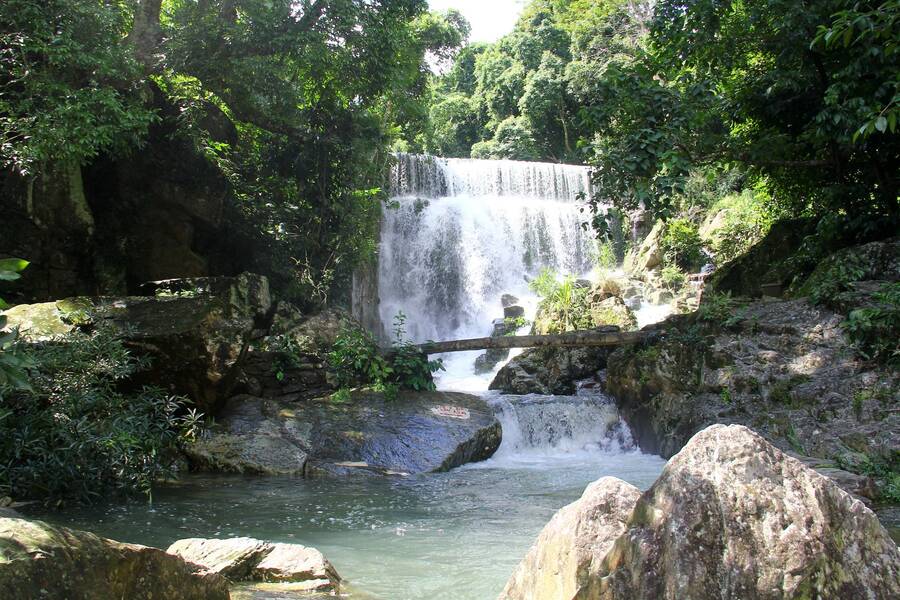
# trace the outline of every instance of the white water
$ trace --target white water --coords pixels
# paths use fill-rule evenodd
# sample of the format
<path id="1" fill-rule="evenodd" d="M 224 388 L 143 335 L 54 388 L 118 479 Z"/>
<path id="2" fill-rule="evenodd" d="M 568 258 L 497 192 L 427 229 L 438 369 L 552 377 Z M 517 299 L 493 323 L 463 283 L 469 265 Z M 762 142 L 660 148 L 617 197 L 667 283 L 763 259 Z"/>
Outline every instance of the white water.
<path id="1" fill-rule="evenodd" d="M 586 167 L 541 163 L 448 159 L 402 154 L 392 172 L 392 198 L 398 207 L 386 210 L 381 235 L 379 267 L 380 315 L 389 331 L 394 317 L 400 310 L 408 316 L 408 336 L 416 341 L 453 339 L 489 335 L 492 320 L 502 316 L 501 295 L 508 292 L 518 297 L 526 309 L 533 311 L 536 301 L 526 282 L 547 266 L 561 273 L 584 274 L 591 270 L 590 252 L 591 234 L 583 229 L 582 198 L 590 192 L 589 173 Z"/>

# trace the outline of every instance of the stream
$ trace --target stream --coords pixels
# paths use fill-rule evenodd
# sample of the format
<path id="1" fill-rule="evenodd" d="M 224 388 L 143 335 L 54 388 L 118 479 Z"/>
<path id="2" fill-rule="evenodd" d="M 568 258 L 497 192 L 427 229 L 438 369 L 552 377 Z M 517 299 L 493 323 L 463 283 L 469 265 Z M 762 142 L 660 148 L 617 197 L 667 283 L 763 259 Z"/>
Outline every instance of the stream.
<path id="1" fill-rule="evenodd" d="M 444 356 L 446 370 L 437 377 L 438 389 L 477 393 L 492 405 L 503 427 L 503 442 L 493 458 L 446 472 L 398 478 L 305 479 L 194 475 L 155 490 L 152 502 L 115 503 L 42 515 L 46 519 L 120 540 L 164 547 L 181 538 L 249 536 L 272 541 L 300 543 L 321 549 L 349 584 L 350 597 L 385 600 L 489 600 L 495 598 L 546 522 L 561 507 L 577 499 L 588 483 L 610 474 L 645 489 L 657 478 L 666 461 L 638 451 L 609 398 L 591 389 L 574 396 L 504 396 L 485 390 L 502 363 L 488 373 L 476 374 L 473 367 L 478 351 Z M 577 199 L 589 190 L 587 171 L 580 167 L 506 161 L 440 160 L 402 154 L 394 175 L 394 209 L 387 211 L 382 230 L 379 272 L 382 323 L 389 332 L 394 316 L 401 310 L 407 315 L 407 335 L 417 341 L 489 335 L 492 321 L 502 315 L 501 294 L 514 294 L 530 318 L 538 302 L 526 284 L 543 266 L 591 279 L 590 238 L 581 227 Z M 644 306 L 637 314 L 642 325 L 665 317 L 665 307 Z"/>

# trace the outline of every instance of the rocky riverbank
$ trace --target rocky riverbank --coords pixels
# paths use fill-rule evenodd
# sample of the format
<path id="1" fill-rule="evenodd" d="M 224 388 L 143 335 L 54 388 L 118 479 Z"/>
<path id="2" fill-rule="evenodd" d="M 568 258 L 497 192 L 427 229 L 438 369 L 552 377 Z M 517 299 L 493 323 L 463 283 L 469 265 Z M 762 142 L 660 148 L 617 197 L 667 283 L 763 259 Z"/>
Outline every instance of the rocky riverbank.
<path id="1" fill-rule="evenodd" d="M 626 483 L 608 476 L 589 486 L 580 500 L 560 510 L 547 525 L 500 595 L 500 600 L 565 598 L 603 600 L 654 600 L 668 598 L 765 600 L 796 598 L 842 599 L 853 598 L 892 598 L 900 595 L 900 551 L 872 512 L 832 482 L 783 453 L 746 427 L 715 425 L 695 435 L 668 464 L 655 484 L 644 494 Z"/>

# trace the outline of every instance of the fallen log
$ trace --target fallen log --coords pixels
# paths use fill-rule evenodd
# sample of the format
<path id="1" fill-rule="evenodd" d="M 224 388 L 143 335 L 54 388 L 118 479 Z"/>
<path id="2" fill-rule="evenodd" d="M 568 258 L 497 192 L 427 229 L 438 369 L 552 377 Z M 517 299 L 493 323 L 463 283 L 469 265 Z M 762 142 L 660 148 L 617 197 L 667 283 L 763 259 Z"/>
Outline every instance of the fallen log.
<path id="1" fill-rule="evenodd" d="M 426 354 L 479 350 L 540 347 L 589 347 L 627 345 L 637 343 L 647 338 L 651 332 L 634 331 L 624 332 L 595 331 L 585 330 L 559 334 L 537 335 L 488 337 L 425 343 L 417 346 L 419 350 Z"/>

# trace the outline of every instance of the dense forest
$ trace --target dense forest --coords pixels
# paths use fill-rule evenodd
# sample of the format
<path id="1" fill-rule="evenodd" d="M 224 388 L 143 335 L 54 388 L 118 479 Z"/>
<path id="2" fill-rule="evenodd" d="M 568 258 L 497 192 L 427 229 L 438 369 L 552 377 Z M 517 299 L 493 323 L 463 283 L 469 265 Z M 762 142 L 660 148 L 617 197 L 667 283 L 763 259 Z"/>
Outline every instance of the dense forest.
<path id="1" fill-rule="evenodd" d="M 313 543 L 345 562 L 354 597 L 517 600 L 595 597 L 611 600 L 899 597 L 900 576 L 900 0 L 522 0 L 515 25 L 493 42 L 471 42 L 472 26 L 459 9 L 432 10 L 428 0 L 0 0 L 0 597 L 165 599 L 337 596 L 346 582 Z M 164 549 L 119 544 L 78 530 Z"/>

